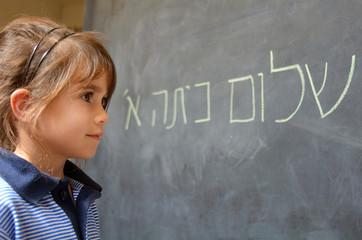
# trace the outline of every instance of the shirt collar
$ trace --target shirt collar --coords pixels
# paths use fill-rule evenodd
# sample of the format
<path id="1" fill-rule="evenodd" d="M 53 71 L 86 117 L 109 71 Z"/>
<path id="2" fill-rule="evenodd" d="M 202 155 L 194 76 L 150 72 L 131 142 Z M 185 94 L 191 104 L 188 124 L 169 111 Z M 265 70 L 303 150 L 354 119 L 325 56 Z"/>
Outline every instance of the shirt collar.
<path id="1" fill-rule="evenodd" d="M 66 179 L 60 179 L 52 176 L 39 170 L 33 165 L 27 161 L 19 157 L 13 153 L 3 148 L 0 148 L 0 177 L 4 179 L 23 199 L 31 203 L 36 203 L 55 188 L 60 182 L 67 181 Z M 65 176 L 69 177 L 79 182 L 98 193 L 99 198 L 102 188 L 73 163 L 69 161 L 66 161 L 64 172 Z"/>

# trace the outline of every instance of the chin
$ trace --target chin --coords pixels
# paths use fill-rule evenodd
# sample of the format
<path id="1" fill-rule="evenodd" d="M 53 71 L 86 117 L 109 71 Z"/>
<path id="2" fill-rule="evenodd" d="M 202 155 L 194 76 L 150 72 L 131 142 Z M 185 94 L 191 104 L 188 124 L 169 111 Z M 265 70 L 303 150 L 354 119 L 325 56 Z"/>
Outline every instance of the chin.
<path id="1" fill-rule="evenodd" d="M 94 150 L 95 151 L 90 151 L 86 152 L 76 155 L 77 156 L 72 158 L 79 159 L 87 159 L 91 158 L 95 155 L 96 151 Z"/>

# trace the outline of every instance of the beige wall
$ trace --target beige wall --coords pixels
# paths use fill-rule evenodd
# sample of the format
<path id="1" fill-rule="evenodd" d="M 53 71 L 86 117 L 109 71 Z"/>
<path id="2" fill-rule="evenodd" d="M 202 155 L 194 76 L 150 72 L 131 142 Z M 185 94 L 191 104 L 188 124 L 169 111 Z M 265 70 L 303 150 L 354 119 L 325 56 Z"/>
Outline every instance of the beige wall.
<path id="1" fill-rule="evenodd" d="M 10 21 L 19 16 L 24 15 L 42 16 L 49 17 L 55 20 L 60 21 L 77 30 L 81 30 L 83 26 L 84 10 L 85 0 L 0 0 L 0 27 L 4 26 Z"/>

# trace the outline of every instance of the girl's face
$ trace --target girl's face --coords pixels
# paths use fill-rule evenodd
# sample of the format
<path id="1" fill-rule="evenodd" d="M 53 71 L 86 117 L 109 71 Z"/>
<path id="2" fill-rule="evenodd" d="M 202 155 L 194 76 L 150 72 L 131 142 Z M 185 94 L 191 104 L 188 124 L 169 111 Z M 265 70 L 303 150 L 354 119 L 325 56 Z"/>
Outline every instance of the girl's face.
<path id="1" fill-rule="evenodd" d="M 104 108 L 107 98 L 107 85 L 108 83 L 107 74 L 103 74 L 98 78 L 94 79 L 85 87 L 80 84 L 71 84 L 63 89 L 58 95 L 46 108 L 38 120 L 39 135 L 41 139 L 42 146 L 54 157 L 66 159 L 71 158 L 87 159 L 94 155 L 99 142 L 104 132 L 104 127 L 109 118 Z"/>

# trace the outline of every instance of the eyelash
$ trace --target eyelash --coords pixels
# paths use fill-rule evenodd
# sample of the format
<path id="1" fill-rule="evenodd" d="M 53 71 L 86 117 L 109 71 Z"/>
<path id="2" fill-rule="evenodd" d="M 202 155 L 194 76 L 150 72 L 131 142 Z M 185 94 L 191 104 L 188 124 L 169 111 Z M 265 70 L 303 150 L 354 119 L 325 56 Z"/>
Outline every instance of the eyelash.
<path id="1" fill-rule="evenodd" d="M 87 93 L 81 96 L 81 97 L 84 101 L 89 102 L 91 97 L 91 96 L 94 94 L 90 92 L 88 93 Z"/>
<path id="2" fill-rule="evenodd" d="M 93 94 L 92 92 L 89 92 L 85 94 L 80 97 L 85 101 L 89 103 L 91 98 Z M 102 98 L 102 99 L 101 103 L 104 109 L 106 109 L 108 104 L 108 99 L 109 98 L 106 97 Z"/>
<path id="3" fill-rule="evenodd" d="M 108 103 L 108 97 L 104 97 L 103 99 L 102 97 L 102 105 L 105 110 L 107 109 Z"/>

